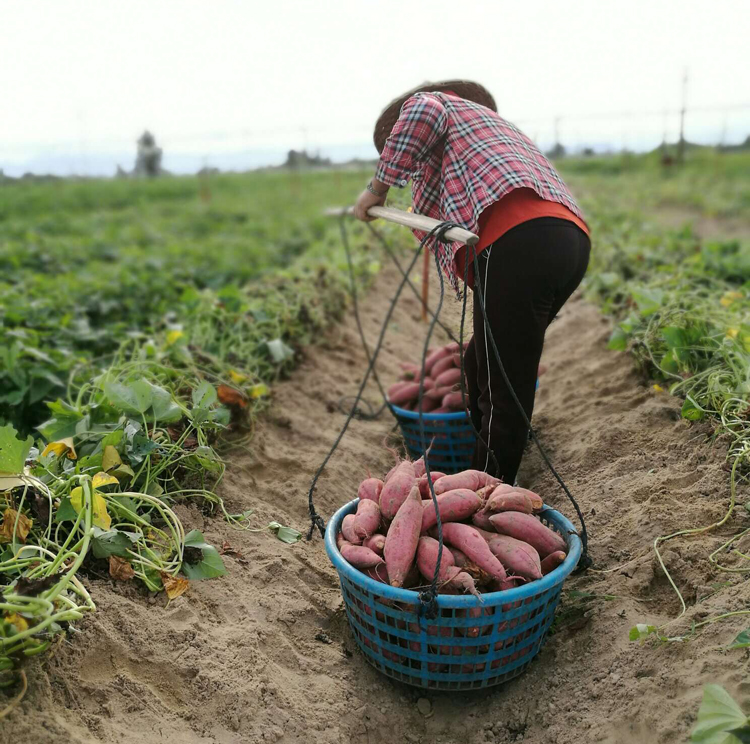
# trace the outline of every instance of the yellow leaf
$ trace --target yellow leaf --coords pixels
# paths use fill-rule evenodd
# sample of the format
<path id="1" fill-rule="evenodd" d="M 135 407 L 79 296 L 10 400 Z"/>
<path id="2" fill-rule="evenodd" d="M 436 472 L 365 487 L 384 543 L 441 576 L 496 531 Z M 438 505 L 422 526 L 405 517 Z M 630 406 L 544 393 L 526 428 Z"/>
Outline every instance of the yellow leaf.
<path id="1" fill-rule="evenodd" d="M 268 395 L 269 391 L 268 386 L 262 383 L 260 383 L 251 387 L 249 391 L 250 398 L 256 399 Z"/>
<path id="2" fill-rule="evenodd" d="M 42 453 L 42 456 L 47 456 L 50 452 L 54 452 L 59 457 L 60 457 L 67 453 L 68 458 L 72 460 L 78 459 L 75 449 L 72 436 L 47 444 Z"/>
<path id="3" fill-rule="evenodd" d="M 247 379 L 246 375 L 240 373 L 234 370 L 230 370 L 229 375 L 231 379 L 234 383 L 238 385 L 242 383 Z"/>
<path id="4" fill-rule="evenodd" d="M 21 543 L 25 543 L 28 535 L 33 525 L 33 521 L 23 514 L 11 508 L 7 508 L 4 513 L 2 522 L 0 525 L 0 543 L 11 543 L 14 539 L 14 535 Z"/>
<path id="5" fill-rule="evenodd" d="M 737 328 L 729 328 L 726 333 L 726 337 L 730 339 L 736 339 L 738 335 L 739 331 Z"/>
<path id="6" fill-rule="evenodd" d="M 173 345 L 186 334 L 181 330 L 172 330 L 167 333 L 166 339 L 168 347 L 169 346 Z"/>
<path id="7" fill-rule="evenodd" d="M 729 291 L 724 294 L 720 300 L 720 304 L 725 307 L 732 305 L 736 301 L 740 300 L 744 298 L 744 293 L 737 291 Z"/>
<path id="8" fill-rule="evenodd" d="M 28 629 L 28 624 L 27 620 L 20 615 L 16 613 L 11 613 L 4 618 L 6 622 L 7 622 L 14 626 L 17 632 L 21 633 Z"/>
<path id="9" fill-rule="evenodd" d="M 102 471 L 93 475 L 92 484 L 94 488 L 98 488 L 107 485 L 118 484 L 117 478 L 103 471 Z"/>
<path id="10" fill-rule="evenodd" d="M 107 445 L 104 449 L 102 464 L 102 469 L 107 472 L 118 466 L 122 463 L 121 458 L 115 447 L 111 445 Z"/>
<path id="11" fill-rule="evenodd" d="M 100 493 L 94 490 L 93 493 L 93 524 L 107 531 L 111 526 L 111 518 L 107 510 L 106 501 Z M 78 514 L 83 508 L 83 487 L 75 487 L 70 494 L 70 501 L 71 505 Z"/>
<path id="12" fill-rule="evenodd" d="M 657 384 L 654 384 L 652 387 L 653 390 L 658 393 L 664 392 L 664 388 Z"/>
<path id="13" fill-rule="evenodd" d="M 189 581 L 184 578 L 172 576 L 163 572 L 161 574 L 161 578 L 167 595 L 170 600 L 180 596 L 188 590 L 189 586 Z"/>

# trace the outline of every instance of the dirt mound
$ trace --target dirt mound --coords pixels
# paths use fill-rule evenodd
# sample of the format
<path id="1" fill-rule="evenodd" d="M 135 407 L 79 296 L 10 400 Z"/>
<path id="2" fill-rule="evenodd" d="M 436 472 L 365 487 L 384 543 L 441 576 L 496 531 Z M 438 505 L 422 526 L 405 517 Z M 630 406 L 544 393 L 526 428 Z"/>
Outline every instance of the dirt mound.
<path id="1" fill-rule="evenodd" d="M 534 420 L 541 437 L 584 511 L 597 570 L 570 580 L 555 631 L 528 672 L 500 689 L 474 694 L 428 694 L 390 682 L 364 663 L 349 634 L 336 577 L 319 539 L 287 546 L 266 532 L 235 531 L 219 519 L 206 519 L 195 507 L 179 507 L 187 527 L 199 527 L 213 544 L 224 547 L 229 573 L 223 579 L 194 583 L 189 593 L 166 606 L 163 596 L 151 601 L 133 587 L 102 580 L 91 583 L 98 610 L 50 659 L 29 666 L 30 691 L 22 705 L 0 727 L 1 739 L 16 744 L 118 742 L 202 744 L 281 742 L 312 744 L 466 742 L 633 743 L 685 741 L 705 682 L 721 682 L 734 694 L 748 691 L 740 668 L 728 663 L 721 647 L 748 623 L 741 617 L 708 627 L 694 642 L 641 647 L 628 641 L 628 628 L 639 622 L 666 623 L 680 607 L 650 549 L 656 535 L 710 523 L 724 512 L 729 497 L 723 451 L 706 445 L 706 429 L 681 421 L 677 401 L 652 391 L 631 371 L 629 358 L 605 349 L 608 328 L 595 309 L 575 299 L 550 329 L 544 360 L 551 367 L 543 379 Z M 257 431 L 251 450 L 234 451 L 222 493 L 234 510 L 254 508 L 258 527 L 273 519 L 306 530 L 309 479 L 344 422 L 335 402 L 354 391 L 365 362 L 352 318 L 309 354 L 291 380 L 276 387 L 274 407 Z M 393 459 L 382 443 L 394 423 L 385 413 L 376 421 L 355 421 L 319 485 L 316 506 L 325 517 L 354 496 L 360 478 L 389 470 Z M 678 539 L 663 546 L 665 560 L 690 606 L 715 590 L 705 557 L 719 542 L 716 534 Z M 394 316 L 380 368 L 387 383 L 396 377 L 398 359 L 414 358 L 424 330 L 415 299 L 407 298 Z M 528 452 L 520 479 L 573 519 L 573 513 L 535 452 Z M 394 273 L 385 271 L 363 305 L 365 330 L 373 343 L 394 286 Z M 741 607 L 748 598 L 744 583 L 724 589 L 688 611 L 692 619 Z M 724 526 L 727 536 L 741 527 L 739 516 Z M 451 302 L 446 314 L 455 322 L 458 306 Z M 669 631 L 685 632 L 690 623 L 683 620 Z"/>

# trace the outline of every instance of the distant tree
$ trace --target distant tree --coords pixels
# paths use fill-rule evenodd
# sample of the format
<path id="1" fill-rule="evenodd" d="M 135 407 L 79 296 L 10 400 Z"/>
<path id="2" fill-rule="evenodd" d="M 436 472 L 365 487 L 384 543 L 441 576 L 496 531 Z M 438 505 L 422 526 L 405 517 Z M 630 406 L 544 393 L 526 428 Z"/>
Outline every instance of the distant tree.
<path id="1" fill-rule="evenodd" d="M 559 159 L 565 157 L 566 153 L 565 147 L 558 141 L 553 147 L 547 154 L 548 157 L 552 159 Z"/>

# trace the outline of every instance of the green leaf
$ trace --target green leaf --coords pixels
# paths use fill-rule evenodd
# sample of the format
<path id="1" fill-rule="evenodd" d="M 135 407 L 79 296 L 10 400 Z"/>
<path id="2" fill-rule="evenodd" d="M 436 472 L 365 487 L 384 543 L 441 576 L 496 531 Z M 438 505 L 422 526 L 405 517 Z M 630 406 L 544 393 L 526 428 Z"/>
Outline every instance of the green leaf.
<path id="1" fill-rule="evenodd" d="M 193 454 L 201 466 L 205 469 L 214 472 L 220 471 L 223 465 L 222 461 L 213 449 L 207 446 L 199 446 L 194 450 Z"/>
<path id="2" fill-rule="evenodd" d="M 624 330 L 619 325 L 613 330 L 608 343 L 607 348 L 611 350 L 623 351 L 627 349 L 627 345 L 628 337 Z"/>
<path id="3" fill-rule="evenodd" d="M 748 720 L 740 708 L 724 688 L 719 685 L 710 684 L 705 686 L 702 703 L 698 712 L 696 725 L 692 732 L 691 741 L 703 744 L 736 744 L 741 740 L 729 732 L 734 729 L 742 729 L 748 725 Z"/>
<path id="4" fill-rule="evenodd" d="M 295 352 L 289 347 L 279 338 L 278 338 L 271 341 L 267 342 L 267 347 L 270 355 L 273 361 L 280 364 L 293 357 Z"/>
<path id="5" fill-rule="evenodd" d="M 73 522 L 77 519 L 78 513 L 72 505 L 69 497 L 65 496 L 61 500 L 55 515 L 55 522 L 59 524 L 66 521 L 71 521 Z"/>
<path id="6" fill-rule="evenodd" d="M 637 624 L 630 629 L 629 636 L 629 641 L 643 641 L 650 635 L 657 632 L 656 626 L 644 624 Z"/>
<path id="7" fill-rule="evenodd" d="M 152 417 L 155 422 L 174 423 L 180 420 L 184 416 L 183 411 L 173 398 L 169 391 L 159 386 L 147 383 L 150 387 L 152 399 L 151 405 Z"/>
<path id="8" fill-rule="evenodd" d="M 278 539 L 288 544 L 293 544 L 300 540 L 302 536 L 302 533 L 293 528 L 284 526 L 277 522 L 274 521 L 268 524 L 268 528 L 275 533 Z"/>
<path id="9" fill-rule="evenodd" d="M 198 562 L 190 563 L 184 559 L 180 570 L 191 580 L 198 580 L 218 577 L 226 574 L 226 569 L 223 561 L 217 550 L 205 541 L 203 534 L 198 530 L 193 530 L 186 535 L 185 542 L 185 548 L 195 548 L 201 550 L 201 558 Z"/>
<path id="10" fill-rule="evenodd" d="M 152 394 L 149 386 L 145 381 L 141 380 L 126 385 L 121 383 L 109 381 L 105 383 L 104 388 L 105 395 L 111 404 L 117 407 L 125 413 L 134 414 L 142 414 L 151 406 L 152 400 Z"/>
<path id="11" fill-rule="evenodd" d="M 643 288 L 632 292 L 632 297 L 638 307 L 641 316 L 645 317 L 650 315 L 657 311 L 662 306 L 664 299 L 664 292 L 658 289 Z"/>
<path id="12" fill-rule="evenodd" d="M 688 420 L 695 421 L 701 420 L 705 416 L 705 411 L 693 400 L 691 396 L 688 396 L 683 405 L 681 411 L 682 417 Z"/>
<path id="13" fill-rule="evenodd" d="M 746 648 L 750 647 L 750 629 L 746 629 L 738 634 L 734 641 L 729 646 L 730 649 L 737 649 Z"/>
<path id="14" fill-rule="evenodd" d="M 30 450 L 34 443 L 33 437 L 30 435 L 24 440 L 18 439 L 16 430 L 11 424 L 7 424 L 0 428 L 0 472 L 11 473 L 18 473 L 22 472 L 25 466 L 25 462 Z"/>
<path id="15" fill-rule="evenodd" d="M 214 387 L 208 381 L 203 381 L 194 391 L 193 389 L 192 398 L 193 406 L 197 408 L 208 408 L 217 401 L 217 393 Z"/>
<path id="16" fill-rule="evenodd" d="M 116 555 L 127 558 L 129 549 L 135 542 L 129 534 L 118 530 L 103 530 L 95 525 L 93 529 L 92 545 L 93 553 L 96 558 L 106 558 L 112 555 Z"/>

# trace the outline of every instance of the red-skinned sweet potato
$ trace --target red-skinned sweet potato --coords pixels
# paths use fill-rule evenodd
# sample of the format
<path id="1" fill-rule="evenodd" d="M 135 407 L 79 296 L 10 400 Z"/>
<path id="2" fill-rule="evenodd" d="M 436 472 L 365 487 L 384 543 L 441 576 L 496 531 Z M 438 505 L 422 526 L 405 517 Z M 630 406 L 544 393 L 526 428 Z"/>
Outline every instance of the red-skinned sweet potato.
<path id="1" fill-rule="evenodd" d="M 383 563 L 383 558 L 368 548 L 358 545 L 344 544 L 341 550 L 341 554 L 344 559 L 353 566 L 360 569 L 372 568 Z"/>
<path id="2" fill-rule="evenodd" d="M 436 362 L 430 371 L 430 374 L 433 379 L 437 379 L 444 372 L 454 367 L 452 356 L 446 356 Z"/>
<path id="3" fill-rule="evenodd" d="M 380 479 L 374 478 L 367 478 L 360 483 L 357 495 L 360 500 L 365 500 L 365 499 L 373 501 L 379 505 L 380 495 L 384 484 Z"/>
<path id="4" fill-rule="evenodd" d="M 380 508 L 382 517 L 388 520 L 392 520 L 416 483 L 414 464 L 407 460 L 400 463 L 392 474 L 387 478 L 380 496 Z"/>
<path id="5" fill-rule="evenodd" d="M 530 581 L 542 578 L 541 562 L 538 552 L 529 544 L 506 535 L 494 534 L 488 540 L 488 544 L 492 552 L 500 561 L 510 575 L 520 576 Z"/>
<path id="6" fill-rule="evenodd" d="M 402 587 L 413 563 L 417 550 L 421 525 L 422 511 L 421 499 L 418 488 L 414 485 L 395 515 L 388 531 L 384 551 L 385 560 L 391 586 Z M 413 465 L 408 463 L 411 467 L 413 474 Z"/>
<path id="7" fill-rule="evenodd" d="M 442 526 L 443 536 L 444 541 L 450 546 L 455 546 L 460 550 L 481 569 L 487 572 L 492 578 L 502 581 L 506 579 L 507 575 L 501 562 L 494 556 L 485 540 L 474 527 L 460 523 L 448 522 Z M 432 527 L 430 534 L 434 537 L 437 529 Z"/>
<path id="8" fill-rule="evenodd" d="M 439 512 L 442 523 L 463 521 L 480 509 L 482 505 L 481 498 L 473 491 L 466 489 L 457 489 L 445 492 L 436 497 Z M 425 533 L 437 523 L 436 511 L 434 502 L 430 499 L 424 502 L 424 508 L 421 531 Z"/>
<path id="9" fill-rule="evenodd" d="M 466 488 L 473 491 L 477 491 L 482 488 L 489 485 L 498 485 L 500 481 L 484 472 L 476 470 L 466 470 L 458 473 L 448 475 L 439 480 L 440 486 L 436 485 L 436 493 L 441 493 L 460 488 Z"/>
<path id="10" fill-rule="evenodd" d="M 543 525 L 540 520 L 533 516 L 519 512 L 501 512 L 489 517 L 496 532 L 510 536 L 527 543 L 536 549 L 542 559 L 554 552 L 559 551 L 565 552 L 567 546 L 564 539 L 557 533 Z"/>
<path id="11" fill-rule="evenodd" d="M 362 541 L 357 535 L 354 529 L 355 514 L 347 514 L 342 521 L 341 531 L 345 540 L 353 545 L 360 545 Z"/>
<path id="12" fill-rule="evenodd" d="M 400 406 L 416 399 L 419 393 L 420 386 L 420 382 L 408 382 L 406 383 L 396 383 L 390 387 L 387 393 L 388 401 L 393 405 Z M 401 386 L 394 390 L 399 384 Z"/>
<path id="13" fill-rule="evenodd" d="M 464 409 L 464 398 L 462 393 L 459 391 L 448 393 L 442 400 L 442 407 L 457 409 Z"/>
<path id="14" fill-rule="evenodd" d="M 452 387 L 452 386 L 460 383 L 461 379 L 461 370 L 452 366 L 437 376 L 433 375 L 433 379 L 435 380 L 435 387 L 438 388 L 447 386 Z"/>
<path id="15" fill-rule="evenodd" d="M 385 535 L 381 534 L 374 534 L 363 541 L 363 546 L 368 548 L 379 555 L 383 555 L 383 552 L 385 544 Z"/>
<path id="16" fill-rule="evenodd" d="M 421 575 L 430 583 L 433 579 L 436 566 L 439 547 L 438 541 L 428 536 L 423 536 L 419 538 L 416 557 L 417 565 Z M 440 569 L 438 576 L 438 581 L 442 583 L 450 581 L 460 570 L 452 572 L 448 569 L 455 568 L 453 555 L 445 545 L 441 554 Z"/>
<path id="17" fill-rule="evenodd" d="M 424 500 L 425 499 L 431 498 L 431 495 L 426 474 L 423 474 L 418 480 L 417 484 L 420 490 L 420 494 Z M 439 471 L 432 471 L 430 473 L 433 484 L 445 475 L 445 474 Z"/>
<path id="18" fill-rule="evenodd" d="M 364 499 L 359 502 L 353 525 L 355 535 L 362 541 L 374 534 L 378 529 L 381 521 L 379 505 L 373 501 L 368 499 Z"/>
<path id="19" fill-rule="evenodd" d="M 566 553 L 563 551 L 554 551 L 545 557 L 541 564 L 541 570 L 543 575 L 546 575 L 563 563 L 566 557 Z"/>

